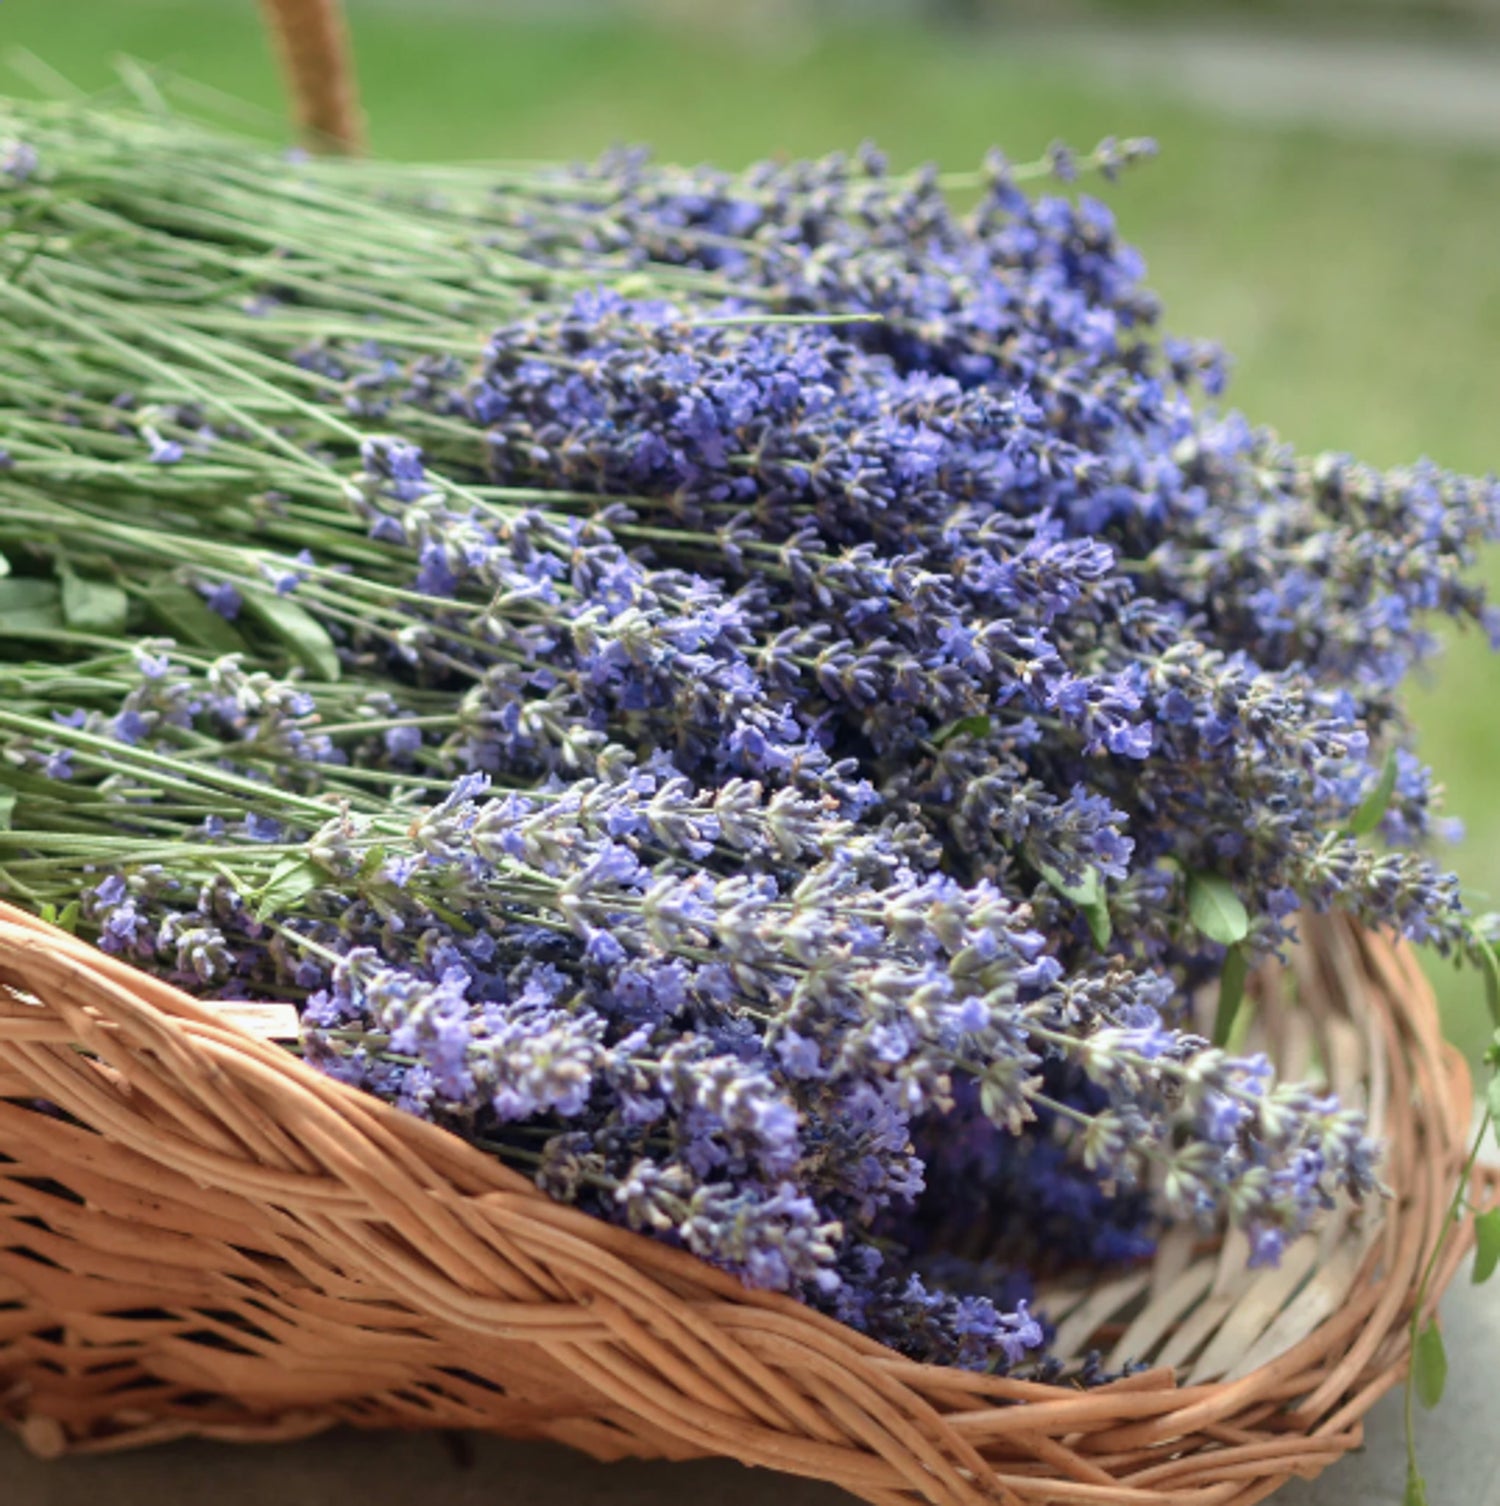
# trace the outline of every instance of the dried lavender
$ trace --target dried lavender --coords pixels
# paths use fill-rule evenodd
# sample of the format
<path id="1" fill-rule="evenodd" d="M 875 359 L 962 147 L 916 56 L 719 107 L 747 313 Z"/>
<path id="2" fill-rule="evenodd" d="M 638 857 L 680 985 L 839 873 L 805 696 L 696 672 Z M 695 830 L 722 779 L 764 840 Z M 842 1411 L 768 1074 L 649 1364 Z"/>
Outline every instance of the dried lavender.
<path id="1" fill-rule="evenodd" d="M 204 995 L 296 999 L 311 1061 L 524 1167 L 547 1192 L 806 1300 L 920 1359 L 1000 1370 L 1039 1360 L 1047 1330 L 1027 1304 L 1037 1274 L 1140 1258 L 1163 1218 L 1239 1221 L 1267 1263 L 1339 1197 L 1372 1190 L 1376 1153 L 1356 1112 L 1190 1032 L 1193 989 L 1289 939 L 1299 910 L 1337 908 L 1454 951 L 1475 945 L 1454 881 L 1422 849 L 1438 828 L 1436 786 L 1408 747 L 1396 685 L 1431 648 L 1431 614 L 1496 625 L 1468 569 L 1500 525 L 1500 487 L 1422 467 L 1382 476 L 1341 458 L 1304 461 L 1212 402 L 1225 383 L 1218 352 L 1161 334 L 1141 263 L 1096 199 L 1031 198 L 999 157 L 965 182 L 980 202 L 958 215 L 938 174 L 893 175 L 876 152 L 732 175 L 660 169 L 629 153 L 577 171 L 442 172 L 418 192 L 398 169 L 279 163 L 147 121 L 98 128 L 5 106 L 1 212 L 28 267 L 0 290 L 9 323 L 0 370 L 0 545 L 22 565 L 0 615 L 18 634 L 0 719 L 1 887 Z M 1116 170 L 1145 147 L 1107 142 L 1087 162 L 1054 153 L 1045 171 Z M 179 168 L 146 181 L 131 163 L 147 146 Z M 390 259 L 373 271 L 353 249 L 378 236 Z"/>

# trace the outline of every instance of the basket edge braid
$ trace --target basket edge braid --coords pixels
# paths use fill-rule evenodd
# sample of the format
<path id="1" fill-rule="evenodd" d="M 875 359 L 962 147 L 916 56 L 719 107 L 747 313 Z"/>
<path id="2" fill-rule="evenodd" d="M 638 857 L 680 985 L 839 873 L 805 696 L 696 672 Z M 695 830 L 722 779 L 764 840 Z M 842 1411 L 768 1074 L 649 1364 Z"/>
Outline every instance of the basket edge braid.
<path id="1" fill-rule="evenodd" d="M 565 1442 L 600 1457 L 717 1455 L 832 1482 L 874 1503 L 1078 1503 L 1082 1506 L 1236 1506 L 1259 1499 L 1293 1474 L 1315 1474 L 1361 1441 L 1360 1418 L 1404 1373 L 1410 1304 L 1466 1149 L 1470 1085 L 1465 1065 L 1440 1039 L 1434 1002 L 1408 950 L 1332 925 L 1314 961 L 1344 988 L 1362 987 L 1390 1069 L 1387 1173 L 1398 1202 L 1373 1228 L 1346 1302 L 1273 1358 L 1235 1379 L 1184 1383 L 1164 1367 L 1080 1393 L 915 1364 L 781 1296 L 753 1293 L 690 1256 L 553 1202 L 522 1177 L 457 1138 L 320 1075 L 284 1050 L 225 1023 L 211 1007 L 11 907 L 0 905 L 0 1413 L 37 1452 L 116 1448 L 192 1434 L 235 1439 L 296 1437 L 329 1425 L 480 1428 Z M 1436 1272 L 1433 1305 L 1463 1255 L 1468 1229 Z M 22 1105 L 32 1099 L 61 1107 L 63 1118 Z M 1480 1207 L 1500 1192 L 1483 1179 Z"/>
<path id="2" fill-rule="evenodd" d="M 362 152 L 365 142 L 349 34 L 340 0 L 261 0 L 262 11 L 280 62 L 299 128 L 311 146 L 346 153 Z"/>

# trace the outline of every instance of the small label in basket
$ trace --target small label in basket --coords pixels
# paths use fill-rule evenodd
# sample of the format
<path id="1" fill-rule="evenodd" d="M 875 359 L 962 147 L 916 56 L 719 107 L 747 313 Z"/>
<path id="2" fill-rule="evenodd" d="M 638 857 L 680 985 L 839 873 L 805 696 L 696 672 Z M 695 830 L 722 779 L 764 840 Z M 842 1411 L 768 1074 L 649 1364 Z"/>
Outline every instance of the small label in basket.
<path id="1" fill-rule="evenodd" d="M 274 1041 L 296 1040 L 300 1034 L 297 1010 L 293 1005 L 281 1003 L 237 1000 L 207 1001 L 225 1021 L 258 1038 Z"/>

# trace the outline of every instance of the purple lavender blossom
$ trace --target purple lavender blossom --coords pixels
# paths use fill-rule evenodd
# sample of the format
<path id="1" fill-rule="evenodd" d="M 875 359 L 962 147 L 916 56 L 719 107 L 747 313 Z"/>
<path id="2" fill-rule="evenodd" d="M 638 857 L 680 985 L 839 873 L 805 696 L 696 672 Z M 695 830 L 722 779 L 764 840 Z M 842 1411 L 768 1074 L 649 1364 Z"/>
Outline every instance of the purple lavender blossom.
<path id="1" fill-rule="evenodd" d="M 25 142 L 13 139 L 0 140 L 0 188 L 17 188 L 28 182 L 35 174 L 39 165 L 39 156 L 35 148 Z"/>
<path id="2" fill-rule="evenodd" d="M 230 621 L 237 619 L 243 605 L 243 598 L 237 588 L 231 582 L 222 581 L 200 586 L 200 591 L 208 607 L 218 615 Z"/>
<path id="3" fill-rule="evenodd" d="M 141 431 L 148 444 L 149 450 L 148 458 L 151 463 L 165 466 L 178 464 L 184 458 L 185 450 L 181 442 L 165 438 L 156 430 L 149 426 L 144 426 Z"/>
<path id="4" fill-rule="evenodd" d="M 1223 966 L 1223 943 L 1196 930 L 1187 890 L 1207 875 L 1244 899 L 1253 957 L 1287 942 L 1301 909 L 1335 909 L 1457 949 L 1468 925 L 1453 879 L 1419 849 L 1440 828 L 1435 781 L 1405 745 L 1396 682 L 1432 650 L 1434 613 L 1496 629 L 1470 566 L 1500 525 L 1500 489 L 1421 465 L 1382 475 L 1341 456 L 1306 463 L 1235 415 L 1195 407 L 1225 385 L 1221 352 L 1161 336 L 1140 261 L 1097 200 L 1024 196 L 997 155 L 975 210 L 958 215 L 932 172 L 895 177 L 874 149 L 735 176 L 659 169 L 630 153 L 494 202 L 485 233 L 571 294 L 541 293 L 472 360 L 382 330 L 309 342 L 278 319 L 317 305 L 314 286 L 258 307 L 257 340 L 295 365 L 337 418 L 325 427 L 305 396 L 278 429 L 308 473 L 223 514 L 213 571 L 270 583 L 292 623 L 329 635 L 344 679 L 277 677 L 247 649 L 209 663 L 144 642 L 118 694 L 62 705 L 19 755 L 108 807 L 99 829 L 208 852 L 181 872 L 145 861 L 76 873 L 85 932 L 197 991 L 301 1000 L 308 1058 L 332 1075 L 463 1134 L 529 1172 L 551 1195 L 696 1253 L 758 1288 L 790 1292 L 918 1360 L 1045 1375 L 1046 1316 L 1030 1306 L 1037 1271 L 1115 1266 L 1147 1255 L 1163 1219 L 1242 1222 L 1256 1263 L 1271 1263 L 1335 1201 L 1371 1190 L 1375 1155 L 1358 1114 L 1189 1033 L 1186 1001 Z M 181 490 L 251 438 L 178 403 L 170 424 L 214 443 L 162 484 Z M 621 296 L 618 274 L 665 267 L 678 301 Z M 68 736 L 115 738 L 120 771 L 77 758 Z M 142 426 L 153 463 L 178 465 L 185 446 Z M 226 620 L 242 605 L 226 579 L 199 590 Z M 1095 156 L 1108 175 L 1144 146 L 1107 142 Z M 1085 163 L 1055 148 L 1051 169 L 1069 182 Z M 162 759 L 194 797 L 150 780 Z M 1356 813 L 1389 782 L 1373 831 Z"/>

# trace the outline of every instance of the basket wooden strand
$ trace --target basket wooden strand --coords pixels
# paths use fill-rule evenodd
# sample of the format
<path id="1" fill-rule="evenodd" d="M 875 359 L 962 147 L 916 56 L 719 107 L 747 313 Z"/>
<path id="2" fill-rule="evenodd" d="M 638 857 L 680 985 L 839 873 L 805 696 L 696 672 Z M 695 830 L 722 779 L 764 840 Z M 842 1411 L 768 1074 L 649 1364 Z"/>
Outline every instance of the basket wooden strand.
<path id="1" fill-rule="evenodd" d="M 358 104 L 351 46 L 340 0 L 260 0 L 283 69 L 298 125 L 309 145 L 317 149 L 349 153 L 360 151 L 364 145 L 363 119 Z"/>
<path id="2" fill-rule="evenodd" d="M 1364 1103 L 1389 1149 L 1382 1172 L 1395 1198 L 1339 1214 L 1278 1271 L 1246 1270 L 1244 1240 L 1165 1239 L 1156 1261 L 1109 1284 L 1042 1294 L 1070 1345 L 1137 1356 L 1153 1368 L 1088 1392 L 916 1364 L 780 1296 L 753 1292 L 688 1255 L 551 1201 L 521 1176 L 453 1136 L 320 1075 L 283 1048 L 240 1031 L 216 1009 L 21 912 L 0 904 L 0 1414 L 36 1452 L 103 1451 L 191 1435 L 237 1440 L 282 1439 L 332 1426 L 484 1429 L 563 1442 L 600 1458 L 721 1456 L 831 1482 L 883 1506 L 1250 1506 L 1293 1475 L 1314 1475 L 1360 1443 L 1362 1416 L 1405 1372 L 1411 1305 L 1466 1150 L 1471 1084 L 1462 1060 L 1441 1041 L 1434 1002 L 1409 951 L 1340 923 L 1321 923 L 1290 965 L 1258 976 L 1254 1042 L 1296 1073 L 1316 1060 L 1344 1101 Z M 1434 1305 L 1468 1243 L 1468 1227 L 1450 1245 L 1428 1296 Z M 1500 1189 L 1485 1175 L 1473 1189 L 1476 1208 L 1492 1206 Z"/>

